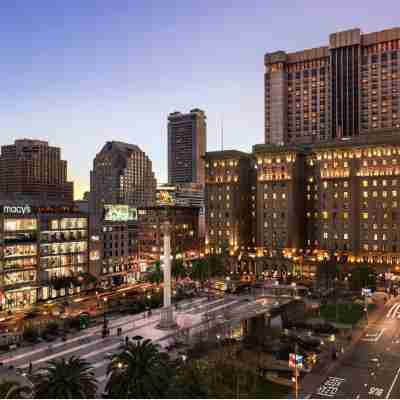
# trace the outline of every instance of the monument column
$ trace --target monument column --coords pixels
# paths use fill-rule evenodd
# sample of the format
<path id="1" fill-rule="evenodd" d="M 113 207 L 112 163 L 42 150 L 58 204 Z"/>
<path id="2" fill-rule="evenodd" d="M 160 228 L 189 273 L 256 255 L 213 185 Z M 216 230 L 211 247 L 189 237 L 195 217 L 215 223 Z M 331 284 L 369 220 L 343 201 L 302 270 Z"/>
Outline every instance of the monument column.
<path id="1" fill-rule="evenodd" d="M 161 318 L 160 322 L 157 327 L 160 329 L 173 329 L 176 327 L 176 323 L 173 317 L 173 309 L 171 303 L 171 225 L 169 222 L 165 222 L 162 227 L 162 231 L 164 235 L 164 239 L 163 241 L 164 245 L 163 268 L 163 275 L 164 279 L 163 288 L 163 308 L 161 312 Z"/>

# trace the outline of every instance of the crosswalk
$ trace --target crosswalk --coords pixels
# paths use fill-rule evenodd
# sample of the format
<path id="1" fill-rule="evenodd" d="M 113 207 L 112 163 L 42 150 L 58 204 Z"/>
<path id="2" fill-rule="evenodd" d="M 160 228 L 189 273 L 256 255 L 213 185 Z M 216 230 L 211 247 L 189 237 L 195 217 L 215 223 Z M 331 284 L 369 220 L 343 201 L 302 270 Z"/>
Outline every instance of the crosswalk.
<path id="1" fill-rule="evenodd" d="M 394 304 L 390 306 L 389 310 L 386 315 L 386 319 L 400 319 L 400 303 L 394 303 Z"/>

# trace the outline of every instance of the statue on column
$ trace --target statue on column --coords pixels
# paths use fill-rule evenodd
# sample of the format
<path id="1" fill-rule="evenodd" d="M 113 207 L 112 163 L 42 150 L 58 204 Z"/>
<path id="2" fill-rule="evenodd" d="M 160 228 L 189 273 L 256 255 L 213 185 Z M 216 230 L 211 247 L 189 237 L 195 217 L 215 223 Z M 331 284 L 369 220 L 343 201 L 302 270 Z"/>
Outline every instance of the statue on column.
<path id="1" fill-rule="evenodd" d="M 160 329 L 167 329 L 165 330 L 173 329 L 177 327 L 176 321 L 174 319 L 173 315 L 173 311 L 171 299 L 171 232 L 171 225 L 168 221 L 163 224 L 162 229 L 164 235 L 164 239 L 163 241 L 164 245 L 163 266 L 163 275 L 164 279 L 163 288 L 163 307 L 161 313 L 161 318 L 160 323 L 156 326 Z"/>

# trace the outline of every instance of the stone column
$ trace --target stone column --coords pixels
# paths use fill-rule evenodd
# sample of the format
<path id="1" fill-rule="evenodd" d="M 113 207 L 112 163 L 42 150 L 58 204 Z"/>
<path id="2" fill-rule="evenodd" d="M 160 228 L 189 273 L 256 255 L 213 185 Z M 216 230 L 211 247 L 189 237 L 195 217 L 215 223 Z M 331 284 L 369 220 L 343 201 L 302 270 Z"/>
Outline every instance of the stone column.
<path id="1" fill-rule="evenodd" d="M 160 329 L 167 329 L 167 330 L 176 328 L 176 323 L 173 316 L 173 309 L 171 303 L 171 235 L 170 230 L 171 230 L 169 222 L 164 222 L 162 229 L 164 236 L 164 244 L 163 267 L 163 275 L 164 279 L 163 288 L 163 308 L 161 312 L 161 318 L 160 322 L 157 327 Z"/>

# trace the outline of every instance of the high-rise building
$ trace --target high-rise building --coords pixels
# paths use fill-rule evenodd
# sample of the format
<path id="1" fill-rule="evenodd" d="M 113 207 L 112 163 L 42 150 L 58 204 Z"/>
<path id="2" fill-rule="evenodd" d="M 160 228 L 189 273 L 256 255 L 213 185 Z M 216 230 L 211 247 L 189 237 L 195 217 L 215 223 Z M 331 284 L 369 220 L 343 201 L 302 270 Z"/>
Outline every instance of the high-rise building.
<path id="1" fill-rule="evenodd" d="M 138 270 L 137 207 L 146 207 L 155 205 L 156 193 L 156 181 L 152 167 L 152 162 L 148 157 L 138 146 L 119 142 L 114 141 L 106 143 L 102 149 L 96 156 L 91 173 L 90 212 L 91 236 L 99 239 L 100 245 L 95 243 L 96 248 L 101 247 L 101 256 L 98 261 L 101 265 L 96 268 L 100 273 L 104 285 L 117 284 L 124 282 L 131 282 L 138 278 Z"/>
<path id="2" fill-rule="evenodd" d="M 195 183 L 204 185 L 204 162 L 203 157 L 206 151 L 206 117 L 204 111 L 197 109 L 192 109 L 190 113 L 184 114 L 177 112 L 169 113 L 168 120 L 168 180 L 170 184 Z"/>
<path id="3" fill-rule="evenodd" d="M 255 145 L 252 154 L 233 152 L 216 152 L 212 156 L 206 155 L 206 249 L 210 252 L 218 252 L 228 247 L 239 269 L 257 274 L 266 272 L 300 275 L 314 279 L 323 260 L 331 259 L 338 263 L 343 274 L 361 263 L 373 266 L 379 273 L 400 271 L 400 216 L 399 211 L 400 185 L 400 129 L 389 131 L 378 131 L 345 140 L 339 139 L 308 145 Z M 235 186 L 232 182 L 241 182 L 241 177 L 251 180 L 248 185 Z M 239 165 L 241 158 L 243 168 L 242 172 L 234 171 L 232 166 Z M 242 254 L 244 248 L 249 256 L 246 261 Z M 237 203 L 231 201 L 237 197 Z"/>
<path id="4" fill-rule="evenodd" d="M 152 162 L 148 157 L 138 146 L 115 141 L 110 141 L 105 144 L 102 149 L 96 156 L 93 163 L 93 170 L 91 171 L 90 210 L 93 217 L 93 232 L 98 232 L 103 218 L 105 205 L 128 205 L 134 207 L 154 205 L 156 192 L 156 179 L 152 167 Z"/>
<path id="5" fill-rule="evenodd" d="M 205 156 L 206 165 L 205 208 L 206 229 L 205 250 L 206 254 L 233 254 L 237 255 L 241 252 L 247 251 L 251 243 L 251 215 L 256 210 L 251 208 L 251 182 L 252 172 L 250 155 L 239 151 L 226 150 L 222 151 L 207 152 Z"/>
<path id="6" fill-rule="evenodd" d="M 331 34 L 329 38 L 329 46 L 314 48 L 292 53 L 281 51 L 266 54 L 264 59 L 265 69 L 265 142 L 270 144 L 309 143 L 331 140 L 337 138 L 348 138 L 369 133 L 378 132 L 400 127 L 400 27 L 362 35 L 360 28 Z"/>
<path id="7" fill-rule="evenodd" d="M 61 159 L 61 152 L 60 148 L 51 146 L 45 141 L 23 139 L 21 140 L 16 140 L 13 145 L 6 145 L 1 147 L 0 164 L 0 198 L 5 199 L 33 201 L 38 204 L 43 205 L 50 203 L 59 204 L 72 204 L 73 200 L 73 183 L 67 181 L 67 162 Z"/>

